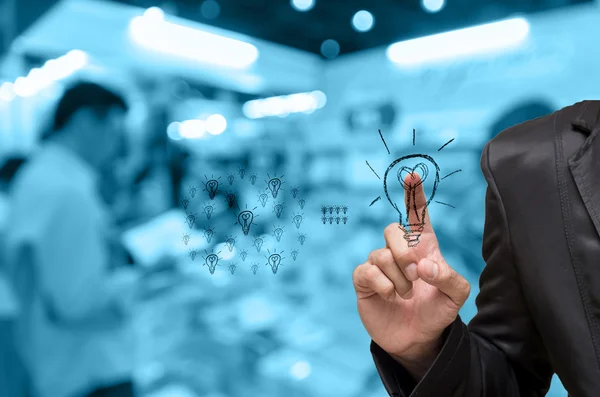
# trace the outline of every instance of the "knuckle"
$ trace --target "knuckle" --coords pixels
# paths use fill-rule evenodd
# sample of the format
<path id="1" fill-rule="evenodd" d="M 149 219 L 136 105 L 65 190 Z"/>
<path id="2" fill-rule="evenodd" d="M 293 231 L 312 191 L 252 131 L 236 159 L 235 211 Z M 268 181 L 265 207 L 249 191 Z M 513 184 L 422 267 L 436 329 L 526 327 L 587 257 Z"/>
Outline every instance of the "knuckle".
<path id="1" fill-rule="evenodd" d="M 386 240 L 390 238 L 393 234 L 395 231 L 395 229 L 400 225 L 396 222 L 388 225 L 384 230 L 384 236 L 386 239 Z"/>

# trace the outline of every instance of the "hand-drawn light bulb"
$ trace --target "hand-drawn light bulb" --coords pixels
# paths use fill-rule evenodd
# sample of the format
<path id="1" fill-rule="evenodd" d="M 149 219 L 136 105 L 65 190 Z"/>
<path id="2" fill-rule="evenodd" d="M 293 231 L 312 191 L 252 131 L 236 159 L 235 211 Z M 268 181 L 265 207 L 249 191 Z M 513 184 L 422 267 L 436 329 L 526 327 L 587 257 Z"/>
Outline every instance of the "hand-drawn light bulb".
<path id="1" fill-rule="evenodd" d="M 383 179 L 385 195 L 392 206 L 399 214 L 399 223 L 401 228 L 404 232 L 404 237 L 410 248 L 418 245 L 420 236 L 424 228 L 427 207 L 433 198 L 439 182 L 439 167 L 435 161 L 430 156 L 422 154 L 411 154 L 397 159 L 388 166 Z M 429 199 L 421 206 L 417 208 L 416 197 L 416 188 L 424 182 L 427 178 L 431 169 L 435 170 L 433 185 Z M 406 202 L 400 205 L 393 200 L 388 191 L 388 176 L 393 168 L 399 164 L 401 165 L 395 175 L 397 181 L 404 190 L 404 198 L 397 198 L 399 202 Z M 403 162 L 411 161 L 410 159 L 426 160 L 411 166 L 401 164 Z M 419 178 L 414 174 L 418 174 Z"/>
<path id="2" fill-rule="evenodd" d="M 186 246 L 189 242 L 190 238 L 189 234 L 183 234 L 182 240 Z"/>
<path id="3" fill-rule="evenodd" d="M 204 236 L 207 241 L 207 243 L 210 243 L 212 238 L 214 234 L 214 230 L 213 229 L 209 227 L 204 232 Z"/>
<path id="4" fill-rule="evenodd" d="M 186 219 L 186 221 L 190 229 L 192 229 L 196 220 L 196 214 L 187 214 Z"/>
<path id="5" fill-rule="evenodd" d="M 342 206 L 343 215 L 344 214 L 346 214 L 348 209 L 348 207 L 344 205 L 345 206 Z"/>
<path id="6" fill-rule="evenodd" d="M 253 263 L 253 265 L 251 267 L 251 271 L 252 271 L 255 276 L 256 274 L 256 273 L 259 269 L 259 264 L 257 263 Z"/>
<path id="7" fill-rule="evenodd" d="M 226 197 L 227 203 L 229 208 L 233 208 L 234 207 L 236 202 L 236 198 L 235 194 L 231 193 L 228 193 Z"/>
<path id="8" fill-rule="evenodd" d="M 276 204 L 274 207 L 274 211 L 276 215 L 277 218 L 280 218 L 284 207 L 283 208 L 283 204 Z"/>
<path id="9" fill-rule="evenodd" d="M 246 169 L 244 168 L 239 168 L 238 170 L 240 178 L 243 179 L 244 179 L 244 177 L 246 173 Z"/>
<path id="10" fill-rule="evenodd" d="M 322 215 L 321 220 L 323 224 L 326 224 L 326 222 L 328 218 L 324 215 Z"/>
<path id="11" fill-rule="evenodd" d="M 279 242 L 280 242 L 284 231 L 282 227 L 275 227 L 273 231 L 273 235 L 274 235 L 278 243 Z"/>
<path id="12" fill-rule="evenodd" d="M 244 235 L 248 235 L 252 223 L 254 218 L 254 215 L 252 211 L 248 210 L 243 210 L 245 211 L 240 212 L 238 216 L 238 222 L 241 226 Z"/>
<path id="13" fill-rule="evenodd" d="M 306 235 L 304 234 L 299 234 L 298 237 L 298 239 L 301 245 L 303 245 L 306 239 Z"/>
<path id="14" fill-rule="evenodd" d="M 236 241 L 237 240 L 233 237 L 229 237 L 226 241 L 226 245 L 230 252 L 232 252 L 234 247 L 235 247 Z"/>
<path id="15" fill-rule="evenodd" d="M 247 256 L 247 252 L 246 250 L 242 250 L 240 253 L 240 258 L 241 256 L 242 261 L 246 261 L 245 260 Z"/>
<path id="16" fill-rule="evenodd" d="M 299 191 L 300 190 L 296 187 L 292 187 L 291 189 L 291 193 L 293 198 L 296 198 Z"/>
<path id="17" fill-rule="evenodd" d="M 235 263 L 231 263 L 228 268 L 229 268 L 230 271 L 232 275 L 233 275 L 236 269 L 237 265 Z"/>
<path id="18" fill-rule="evenodd" d="M 189 204 L 189 199 L 185 198 L 182 201 L 182 205 L 184 209 L 187 209 Z"/>
<path id="19" fill-rule="evenodd" d="M 303 220 L 303 215 L 301 214 L 295 214 L 292 219 L 293 219 L 293 223 L 295 224 L 297 229 L 299 229 L 301 224 Z"/>
<path id="20" fill-rule="evenodd" d="M 189 188 L 189 192 L 192 198 L 194 198 L 197 191 L 197 190 L 196 186 L 190 186 Z"/>
<path id="21" fill-rule="evenodd" d="M 343 216 L 345 217 L 342 217 L 343 224 L 347 224 L 348 218 L 348 216 Z"/>
<path id="22" fill-rule="evenodd" d="M 217 194 L 219 184 L 217 180 L 213 179 L 206 181 L 206 190 L 208 193 L 211 200 L 215 198 L 216 192 Z"/>
<path id="23" fill-rule="evenodd" d="M 328 209 L 330 215 L 332 214 L 334 210 L 334 206 L 329 206 Z"/>
<path id="24" fill-rule="evenodd" d="M 281 255 L 276 253 L 274 253 L 269 255 L 267 265 L 270 265 L 272 270 L 273 274 L 276 274 L 279 266 L 280 266 L 281 262 Z"/>
<path id="25" fill-rule="evenodd" d="M 264 208 L 268 199 L 268 195 L 265 193 L 263 193 L 259 195 L 259 201 L 263 208 Z"/>
<path id="26" fill-rule="evenodd" d="M 214 206 L 211 204 L 206 204 L 203 209 L 203 210 L 206 215 L 207 219 L 210 219 L 214 210 Z"/>
<path id="27" fill-rule="evenodd" d="M 337 205 L 339 206 L 335 206 L 336 215 L 337 214 L 339 214 L 341 209 L 341 206 Z"/>
<path id="28" fill-rule="evenodd" d="M 249 176 L 250 181 L 252 185 L 255 185 L 256 179 L 257 181 L 257 176 L 254 174 L 253 174 Z"/>
<path id="29" fill-rule="evenodd" d="M 299 251 L 297 250 L 293 250 L 292 252 L 291 250 L 291 255 L 294 261 L 296 261 Z"/>
<path id="30" fill-rule="evenodd" d="M 327 206 L 323 205 L 321 207 L 321 211 L 322 215 L 326 215 L 328 208 Z"/>
<path id="31" fill-rule="evenodd" d="M 256 237 L 254 240 L 253 244 L 256 248 L 258 253 L 259 251 L 260 253 L 261 248 L 263 244 L 263 239 L 260 237 Z"/>
<path id="32" fill-rule="evenodd" d="M 214 274 L 215 269 L 218 264 L 219 258 L 217 254 L 211 253 L 205 258 L 205 264 L 209 269 L 210 274 Z"/>
<path id="33" fill-rule="evenodd" d="M 268 182 L 268 187 L 271 192 L 273 198 L 277 198 L 278 193 L 281 186 L 281 181 L 279 178 L 273 177 L 275 178 L 271 178 Z"/>
<path id="34" fill-rule="evenodd" d="M 301 209 L 305 209 L 304 208 L 306 201 L 304 198 L 300 198 L 298 201 L 298 203 Z"/>
<path id="35" fill-rule="evenodd" d="M 336 224 L 339 224 L 341 220 L 341 217 L 340 216 L 336 216 L 335 218 Z"/>
<path id="36" fill-rule="evenodd" d="M 196 250 L 191 249 L 190 251 L 189 249 L 189 256 L 192 260 L 193 261 L 194 261 L 197 254 Z"/>
<path id="37" fill-rule="evenodd" d="M 333 216 L 329 216 L 328 218 L 330 226 L 331 224 L 332 226 L 334 219 L 334 217 Z"/>
<path id="38" fill-rule="evenodd" d="M 235 179 L 235 175 L 233 174 L 228 174 L 227 179 L 230 185 L 232 185 Z"/>

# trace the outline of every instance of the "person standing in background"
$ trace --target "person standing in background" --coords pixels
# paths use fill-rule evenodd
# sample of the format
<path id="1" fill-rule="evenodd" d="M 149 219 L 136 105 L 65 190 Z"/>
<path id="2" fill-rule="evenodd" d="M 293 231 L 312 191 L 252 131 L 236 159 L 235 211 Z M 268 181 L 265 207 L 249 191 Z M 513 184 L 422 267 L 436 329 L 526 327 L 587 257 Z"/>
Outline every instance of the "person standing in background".
<path id="1" fill-rule="evenodd" d="M 99 192 L 99 183 L 125 151 L 125 115 L 129 107 L 121 96 L 95 83 L 78 82 L 66 90 L 55 111 L 52 128 L 44 135 L 39 149 L 20 170 L 10 192 L 10 212 L 6 242 L 8 275 L 21 304 L 22 314 L 16 324 L 16 343 L 32 381 L 35 397 L 134 397 L 133 377 L 133 337 L 130 326 L 131 307 L 138 274 L 130 268 L 118 266 L 119 257 L 114 257 L 110 248 L 114 242 L 110 217 Z"/>

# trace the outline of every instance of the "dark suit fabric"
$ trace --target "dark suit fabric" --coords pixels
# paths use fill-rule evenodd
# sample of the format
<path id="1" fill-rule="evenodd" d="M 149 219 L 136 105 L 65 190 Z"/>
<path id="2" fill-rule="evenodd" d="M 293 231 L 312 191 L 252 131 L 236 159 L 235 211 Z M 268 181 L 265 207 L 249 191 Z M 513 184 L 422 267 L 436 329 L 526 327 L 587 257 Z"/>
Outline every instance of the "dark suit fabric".
<path id="1" fill-rule="evenodd" d="M 415 397 L 521 397 L 544 396 L 549 388 L 552 376 L 555 372 L 572 397 L 600 397 L 600 136 L 600 101 L 583 101 L 546 116 L 522 123 L 503 131 L 485 145 L 481 158 L 481 169 L 487 182 L 486 207 L 482 252 L 486 265 L 479 279 L 480 291 L 476 299 L 477 313 L 467 326 L 459 317 L 444 331 L 444 346 L 423 379 L 416 383 L 407 371 L 371 340 L 371 351 L 379 374 L 390 396 Z"/>

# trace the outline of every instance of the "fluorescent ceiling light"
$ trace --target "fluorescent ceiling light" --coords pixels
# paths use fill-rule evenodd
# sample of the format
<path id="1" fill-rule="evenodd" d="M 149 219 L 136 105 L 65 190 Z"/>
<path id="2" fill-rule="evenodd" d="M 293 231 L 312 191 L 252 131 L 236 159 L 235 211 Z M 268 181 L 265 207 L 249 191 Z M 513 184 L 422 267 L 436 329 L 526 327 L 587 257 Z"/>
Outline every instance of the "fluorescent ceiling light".
<path id="1" fill-rule="evenodd" d="M 517 46 L 527 38 L 530 28 L 528 21 L 521 17 L 434 35 L 396 43 L 389 46 L 387 50 L 387 58 L 394 63 L 401 65 L 415 65 L 479 53 L 484 53 Z"/>
<path id="2" fill-rule="evenodd" d="M 252 100 L 245 103 L 242 110 L 246 117 L 253 119 L 277 116 L 284 117 L 292 113 L 311 113 L 315 110 L 324 107 L 326 103 L 326 95 L 320 91 L 314 91 L 309 93 L 300 93 L 282 96 L 271 97 L 262 99 Z"/>
<path id="3" fill-rule="evenodd" d="M 182 57 L 217 66 L 241 69 L 247 68 L 258 59 L 258 50 L 254 45 L 238 40 L 166 21 L 161 13 L 156 10 L 152 11 L 143 16 L 134 17 L 130 23 L 130 33 L 133 40 L 142 47 L 167 54 Z"/>

